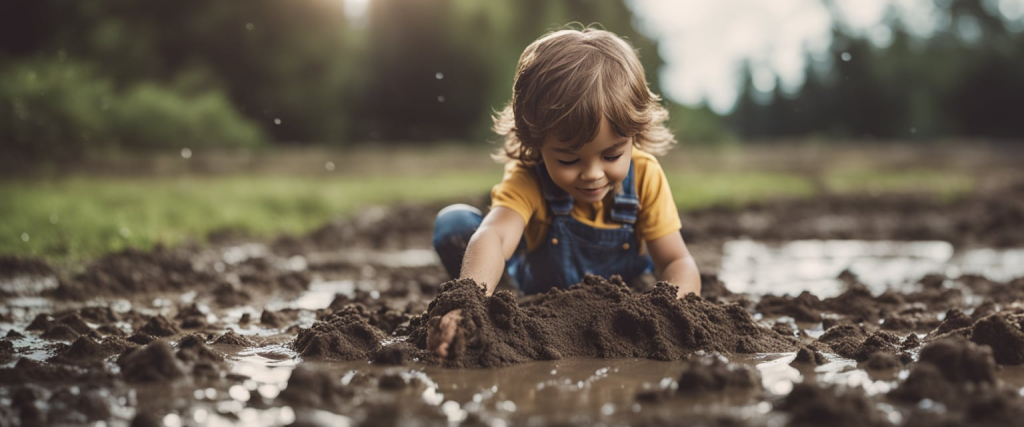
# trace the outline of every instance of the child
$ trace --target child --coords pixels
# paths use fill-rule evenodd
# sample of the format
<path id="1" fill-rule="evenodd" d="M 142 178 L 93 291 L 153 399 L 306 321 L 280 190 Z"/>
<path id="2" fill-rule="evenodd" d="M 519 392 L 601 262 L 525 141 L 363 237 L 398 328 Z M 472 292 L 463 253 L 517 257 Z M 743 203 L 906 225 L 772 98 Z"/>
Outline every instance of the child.
<path id="1" fill-rule="evenodd" d="M 505 271 L 522 294 L 542 293 L 555 286 L 565 288 L 580 282 L 587 272 L 606 277 L 617 274 L 627 281 L 656 268 L 657 277 L 678 287 L 678 297 L 700 292 L 699 271 L 680 234 L 681 222 L 663 171 L 653 155 L 664 154 L 676 140 L 663 124 L 669 115 L 649 89 L 638 56 L 628 43 L 608 31 L 589 28 L 558 31 L 545 35 L 526 48 L 518 62 L 512 101 L 494 118 L 496 132 L 505 137 L 504 147 L 495 157 L 506 162 L 504 180 L 493 188 L 491 209 L 486 217 L 468 205 L 452 205 L 441 210 L 436 218 L 433 243 L 450 276 L 474 279 L 490 297 Z M 443 358 L 461 320 L 460 310 L 452 310 L 439 321 L 435 320 L 427 345 Z"/>

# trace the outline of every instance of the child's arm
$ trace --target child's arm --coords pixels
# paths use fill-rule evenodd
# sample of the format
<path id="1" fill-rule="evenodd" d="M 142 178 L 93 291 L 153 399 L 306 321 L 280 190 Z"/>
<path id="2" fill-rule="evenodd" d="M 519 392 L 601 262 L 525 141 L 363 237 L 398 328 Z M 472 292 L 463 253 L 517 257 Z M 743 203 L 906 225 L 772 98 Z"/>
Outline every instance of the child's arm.
<path id="1" fill-rule="evenodd" d="M 484 288 L 488 296 L 492 295 L 505 269 L 505 261 L 512 256 L 518 245 L 525 228 L 525 222 L 520 215 L 511 209 L 499 206 L 492 209 L 486 216 L 480 226 L 470 239 L 463 260 L 460 277 L 473 279 L 476 283 Z M 461 316 L 461 309 L 455 309 L 444 315 L 439 319 L 432 319 L 428 331 L 428 348 L 440 357 L 447 357 L 447 350 L 455 336 Z"/>
<path id="2" fill-rule="evenodd" d="M 482 223 L 469 241 L 463 261 L 461 271 L 460 278 L 471 278 L 479 285 L 484 286 L 487 296 L 492 295 L 505 269 L 505 261 L 511 257 L 519 244 L 525 228 L 525 222 L 519 214 L 509 208 L 499 206 L 494 208 L 487 214 Z"/>
<path id="3" fill-rule="evenodd" d="M 696 263 L 688 250 L 680 233 L 674 232 L 663 237 L 647 241 L 647 246 L 658 273 L 660 280 L 666 281 L 678 287 L 677 297 L 682 298 L 690 292 L 700 295 L 701 285 L 700 274 Z"/>

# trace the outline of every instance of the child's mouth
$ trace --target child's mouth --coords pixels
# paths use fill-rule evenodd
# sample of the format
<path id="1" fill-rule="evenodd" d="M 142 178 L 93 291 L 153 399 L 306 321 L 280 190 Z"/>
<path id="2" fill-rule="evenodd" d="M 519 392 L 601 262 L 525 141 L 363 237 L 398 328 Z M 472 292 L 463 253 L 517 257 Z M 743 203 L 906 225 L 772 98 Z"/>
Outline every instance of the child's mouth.
<path id="1" fill-rule="evenodd" d="M 583 194 L 588 196 L 595 197 L 601 194 L 609 186 L 605 185 L 600 187 L 588 189 L 584 188 L 577 187 L 577 189 Z"/>

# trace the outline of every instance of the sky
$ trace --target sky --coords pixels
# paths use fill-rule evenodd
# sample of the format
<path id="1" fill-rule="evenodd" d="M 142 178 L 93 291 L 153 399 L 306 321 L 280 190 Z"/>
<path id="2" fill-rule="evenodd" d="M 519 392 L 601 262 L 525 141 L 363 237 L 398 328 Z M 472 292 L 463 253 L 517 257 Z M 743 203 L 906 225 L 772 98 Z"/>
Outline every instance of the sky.
<path id="1" fill-rule="evenodd" d="M 665 66 L 658 71 L 664 96 L 676 102 L 693 106 L 705 101 L 714 111 L 725 114 L 731 111 L 738 93 L 743 59 L 751 61 L 755 86 L 762 91 L 773 90 L 777 75 L 784 89 L 796 90 L 804 81 L 805 52 L 823 58 L 830 44 L 831 19 L 823 0 L 630 0 L 639 30 L 659 41 L 659 47 Z M 832 0 L 848 27 L 870 38 L 876 45 L 886 46 L 892 35 L 880 22 L 891 4 L 913 33 L 926 35 L 934 31 L 938 15 L 933 0 Z M 1024 0 L 981 0 L 989 7 L 997 8 L 1008 20 L 1019 20 L 1024 14 Z M 844 55 L 843 60 L 857 60 Z"/>

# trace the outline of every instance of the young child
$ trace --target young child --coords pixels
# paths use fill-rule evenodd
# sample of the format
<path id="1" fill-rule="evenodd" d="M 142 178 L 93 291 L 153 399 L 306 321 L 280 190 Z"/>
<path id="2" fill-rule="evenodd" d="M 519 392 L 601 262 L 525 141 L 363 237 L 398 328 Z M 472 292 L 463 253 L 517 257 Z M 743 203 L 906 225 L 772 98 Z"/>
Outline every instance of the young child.
<path id="1" fill-rule="evenodd" d="M 581 281 L 587 272 L 603 276 L 619 275 L 627 281 L 654 269 L 659 278 L 678 287 L 678 297 L 700 292 L 699 271 L 680 234 L 681 222 L 663 170 L 654 156 L 664 154 L 676 141 L 664 125 L 669 113 L 659 104 L 660 98 L 649 90 L 637 53 L 626 41 L 607 31 L 590 28 L 551 32 L 529 45 L 519 59 L 511 102 L 495 118 L 494 130 L 505 138 L 504 147 L 495 157 L 506 162 L 504 179 L 493 188 L 491 211 L 485 216 L 469 205 L 452 205 L 441 210 L 436 218 L 433 243 L 450 276 L 474 279 L 490 297 L 505 271 L 523 294 L 543 293 L 553 287 L 566 288 Z M 462 318 L 456 309 L 434 323 L 427 345 L 443 358 Z"/>

